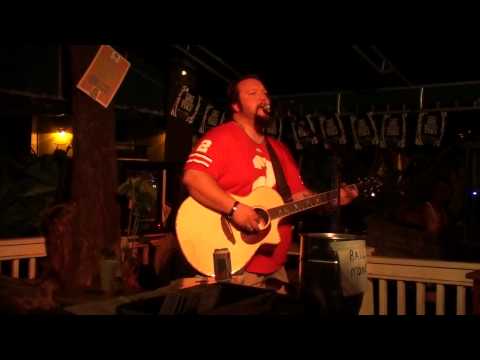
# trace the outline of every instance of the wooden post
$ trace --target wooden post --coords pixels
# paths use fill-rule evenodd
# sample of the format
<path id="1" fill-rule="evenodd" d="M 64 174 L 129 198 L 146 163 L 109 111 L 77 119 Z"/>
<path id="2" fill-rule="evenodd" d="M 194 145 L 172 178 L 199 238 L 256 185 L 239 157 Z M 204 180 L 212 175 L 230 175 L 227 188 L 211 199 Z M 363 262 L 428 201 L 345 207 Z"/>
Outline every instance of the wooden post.
<path id="1" fill-rule="evenodd" d="M 467 274 L 466 277 L 469 279 L 473 279 L 474 284 L 473 285 L 473 303 L 472 301 L 473 307 L 473 314 L 476 315 L 480 315 L 480 270 L 476 270 Z"/>
<path id="2" fill-rule="evenodd" d="M 93 287 L 98 284 L 99 264 L 102 249 L 114 250 L 118 255 L 120 242 L 119 208 L 116 201 L 117 185 L 117 162 L 115 140 L 115 124 L 114 101 L 106 109 L 77 88 L 76 85 L 87 69 L 98 50 L 99 46 L 79 46 L 73 45 L 68 47 L 68 54 L 70 59 L 73 130 L 74 137 L 73 143 L 72 201 L 75 206 L 75 215 L 71 217 L 72 224 L 71 239 L 71 246 L 66 247 L 65 260 L 65 272 L 64 285 L 77 289 Z"/>

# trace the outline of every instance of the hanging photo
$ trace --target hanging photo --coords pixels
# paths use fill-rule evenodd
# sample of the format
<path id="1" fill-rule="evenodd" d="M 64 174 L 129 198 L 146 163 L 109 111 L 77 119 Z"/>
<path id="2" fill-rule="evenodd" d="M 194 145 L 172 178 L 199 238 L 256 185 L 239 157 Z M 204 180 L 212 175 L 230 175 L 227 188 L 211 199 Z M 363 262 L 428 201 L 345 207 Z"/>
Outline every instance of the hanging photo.
<path id="1" fill-rule="evenodd" d="M 404 148 L 406 144 L 406 112 L 398 115 L 386 114 L 383 118 L 382 122 L 381 135 L 380 145 L 382 148 L 393 147 Z"/>
<path id="2" fill-rule="evenodd" d="M 318 143 L 318 139 L 315 133 L 315 129 L 311 120 L 311 115 L 307 114 L 307 115 L 300 117 L 296 117 L 296 121 L 292 122 L 293 129 L 294 133 L 295 142 L 298 144 L 297 147 L 298 150 L 302 149 L 309 145 Z"/>
<path id="3" fill-rule="evenodd" d="M 219 125 L 221 117 L 221 112 L 214 107 L 213 105 L 209 104 L 208 104 L 205 109 L 202 120 L 199 130 L 199 133 L 203 134 L 205 133 L 210 129 L 218 125 Z"/>
<path id="4" fill-rule="evenodd" d="M 324 142 L 325 147 L 328 148 L 328 144 L 346 144 L 346 137 L 341 117 L 337 114 L 329 116 L 321 115 L 319 118 L 320 127 Z"/>
<path id="5" fill-rule="evenodd" d="M 319 143 L 319 138 L 318 133 L 319 133 L 317 129 L 315 128 L 314 123 L 314 115 L 309 113 L 305 117 L 310 129 L 312 134 L 310 140 L 311 144 L 315 145 Z"/>
<path id="6" fill-rule="evenodd" d="M 194 121 L 197 115 L 202 102 L 201 96 L 195 96 L 190 93 L 188 86 L 182 86 L 171 110 L 170 115 L 174 117 L 185 121 L 191 125 Z"/>
<path id="7" fill-rule="evenodd" d="M 430 113 L 420 112 L 417 122 L 416 141 L 415 140 L 416 145 L 427 145 L 440 146 L 441 141 L 444 133 L 446 122 L 447 112 L 434 112 Z"/>
<path id="8" fill-rule="evenodd" d="M 226 112 L 223 112 L 220 118 L 219 125 L 224 123 L 226 119 Z"/>
<path id="9" fill-rule="evenodd" d="M 283 126 L 283 122 L 282 118 L 278 112 L 275 112 L 271 117 L 269 121 L 269 123 L 265 130 L 266 134 L 277 139 L 280 139 L 282 135 Z"/>
<path id="10" fill-rule="evenodd" d="M 289 109 L 287 111 L 286 117 L 284 121 L 285 123 L 289 123 L 291 127 L 296 150 L 302 150 L 303 148 L 301 140 L 300 142 L 301 135 L 299 136 L 298 132 L 297 119 L 296 115 Z"/>
<path id="11" fill-rule="evenodd" d="M 358 116 L 354 115 L 350 116 L 353 137 L 354 139 L 354 148 L 359 150 L 366 146 L 373 145 L 378 145 L 379 141 L 378 135 L 375 123 L 373 118 L 373 114 L 370 112 L 362 116 Z"/>

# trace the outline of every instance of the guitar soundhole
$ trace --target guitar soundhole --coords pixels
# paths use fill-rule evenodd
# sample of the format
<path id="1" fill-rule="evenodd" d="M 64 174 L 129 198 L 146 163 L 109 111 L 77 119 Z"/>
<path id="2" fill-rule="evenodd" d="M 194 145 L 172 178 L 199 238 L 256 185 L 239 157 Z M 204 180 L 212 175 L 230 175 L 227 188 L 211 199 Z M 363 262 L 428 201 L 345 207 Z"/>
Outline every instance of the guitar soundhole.
<path id="1" fill-rule="evenodd" d="M 260 225 L 260 229 L 263 230 L 267 228 L 270 224 L 270 219 L 268 213 L 264 209 L 260 208 L 255 208 L 254 210 L 261 219 Z"/>
<path id="2" fill-rule="evenodd" d="M 256 213 L 260 216 L 261 220 L 259 225 L 261 231 L 253 233 L 248 233 L 242 232 L 241 236 L 243 241 L 248 244 L 255 244 L 261 241 L 268 235 L 270 228 L 270 219 L 267 212 L 261 208 L 255 208 Z"/>

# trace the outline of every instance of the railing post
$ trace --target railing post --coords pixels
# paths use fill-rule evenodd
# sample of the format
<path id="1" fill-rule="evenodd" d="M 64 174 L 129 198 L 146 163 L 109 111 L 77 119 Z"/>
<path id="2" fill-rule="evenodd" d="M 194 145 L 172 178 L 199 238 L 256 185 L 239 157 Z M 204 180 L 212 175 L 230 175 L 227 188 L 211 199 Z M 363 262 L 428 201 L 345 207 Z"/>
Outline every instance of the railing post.
<path id="1" fill-rule="evenodd" d="M 466 313 L 466 288 L 463 286 L 457 286 L 456 306 L 456 315 L 465 315 Z"/>
<path id="2" fill-rule="evenodd" d="M 436 315 L 445 315 L 445 286 L 441 284 L 437 284 L 436 287 Z"/>
<path id="3" fill-rule="evenodd" d="M 388 311 L 388 297 L 387 280 L 381 279 L 379 281 L 379 292 L 380 296 L 379 303 L 379 315 L 387 315 Z"/>
<path id="4" fill-rule="evenodd" d="M 12 262 L 12 277 L 18 279 L 19 277 L 19 270 L 20 260 L 18 259 L 14 259 Z"/>
<path id="5" fill-rule="evenodd" d="M 416 315 L 425 315 L 425 284 L 416 282 Z"/>
<path id="6" fill-rule="evenodd" d="M 473 279 L 473 314 L 476 315 L 480 315 L 480 270 L 476 270 L 467 274 L 466 277 L 469 279 Z"/>
<path id="7" fill-rule="evenodd" d="M 397 281 L 397 315 L 406 315 L 406 296 L 405 285 L 405 281 L 399 281 L 401 280 Z"/>
<path id="8" fill-rule="evenodd" d="M 359 313 L 359 315 L 374 315 L 374 292 L 373 281 L 370 279 L 368 279 L 367 288 L 363 296 L 362 304 Z"/>
<path id="9" fill-rule="evenodd" d="M 35 279 L 36 275 L 36 258 L 31 258 L 29 259 L 28 270 L 28 279 L 31 280 Z"/>

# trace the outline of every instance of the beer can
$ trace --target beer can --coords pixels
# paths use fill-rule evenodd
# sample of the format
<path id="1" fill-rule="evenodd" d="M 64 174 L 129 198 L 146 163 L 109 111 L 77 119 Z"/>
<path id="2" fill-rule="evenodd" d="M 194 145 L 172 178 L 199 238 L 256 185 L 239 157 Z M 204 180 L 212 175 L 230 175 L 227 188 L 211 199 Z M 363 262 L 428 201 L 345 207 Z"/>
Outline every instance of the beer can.
<path id="1" fill-rule="evenodd" d="M 231 265 L 230 252 L 226 247 L 222 249 L 216 249 L 213 254 L 215 278 L 218 282 L 219 281 L 231 280 Z"/>

